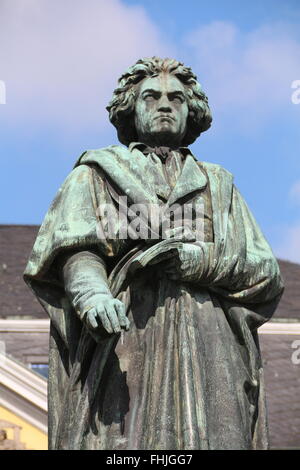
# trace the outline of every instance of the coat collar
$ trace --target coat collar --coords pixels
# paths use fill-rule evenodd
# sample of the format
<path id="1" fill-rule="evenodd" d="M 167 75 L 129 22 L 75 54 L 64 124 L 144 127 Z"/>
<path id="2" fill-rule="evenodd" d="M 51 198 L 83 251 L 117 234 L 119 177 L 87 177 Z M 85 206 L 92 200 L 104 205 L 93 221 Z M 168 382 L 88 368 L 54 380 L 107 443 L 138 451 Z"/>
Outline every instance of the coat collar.
<path id="1" fill-rule="evenodd" d="M 80 157 L 75 166 L 82 164 L 97 164 L 133 203 L 149 202 L 147 203 L 158 203 L 158 194 L 164 197 L 167 195 L 165 182 L 160 178 L 147 157 L 138 149 L 139 143 L 132 143 L 129 149 L 118 146 L 111 146 L 103 149 L 87 151 Z M 182 171 L 172 191 L 167 198 L 167 204 L 171 205 L 180 199 L 197 190 L 201 190 L 207 185 L 207 178 L 204 170 L 200 168 L 195 158 L 188 148 L 182 148 L 185 155 L 185 159 Z"/>
<path id="2" fill-rule="evenodd" d="M 155 175 L 154 181 L 152 181 L 153 186 L 157 195 L 163 196 L 166 199 L 169 206 L 173 204 L 180 199 L 197 190 L 202 190 L 207 184 L 207 178 L 203 170 L 202 171 L 197 163 L 197 160 L 188 147 L 181 147 L 177 149 L 183 155 L 184 162 L 181 174 L 180 174 L 173 189 L 170 194 L 168 187 L 166 188 L 165 182 L 157 172 Z M 128 150 L 133 153 L 135 149 L 141 152 L 147 147 L 144 143 L 134 142 L 129 145 Z M 149 171 L 148 174 L 153 173 L 153 171 Z"/>
<path id="3" fill-rule="evenodd" d="M 133 142 L 129 144 L 128 149 L 131 153 L 134 149 L 137 149 L 141 151 L 142 152 L 148 147 L 147 145 L 141 142 Z M 176 150 L 178 151 L 182 154 L 183 158 L 186 158 L 187 155 L 191 155 L 196 162 L 197 160 L 196 158 L 188 147 L 180 147 Z"/>

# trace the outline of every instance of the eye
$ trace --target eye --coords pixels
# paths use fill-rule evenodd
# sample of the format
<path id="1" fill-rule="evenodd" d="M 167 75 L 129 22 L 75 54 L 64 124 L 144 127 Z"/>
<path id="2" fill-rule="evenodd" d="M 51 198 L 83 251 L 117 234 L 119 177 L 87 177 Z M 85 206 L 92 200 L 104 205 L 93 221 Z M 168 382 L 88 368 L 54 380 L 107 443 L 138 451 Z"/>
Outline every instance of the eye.
<path id="1" fill-rule="evenodd" d="M 152 101 L 156 98 L 154 94 L 152 93 L 148 93 L 144 95 L 143 96 L 144 101 Z"/>
<path id="2" fill-rule="evenodd" d="M 144 100 L 147 101 L 152 101 L 154 99 L 153 95 L 148 95 L 144 97 Z"/>
<path id="3" fill-rule="evenodd" d="M 176 95 L 172 97 L 171 100 L 172 101 L 176 104 L 182 104 L 185 100 L 183 96 L 181 95 Z"/>

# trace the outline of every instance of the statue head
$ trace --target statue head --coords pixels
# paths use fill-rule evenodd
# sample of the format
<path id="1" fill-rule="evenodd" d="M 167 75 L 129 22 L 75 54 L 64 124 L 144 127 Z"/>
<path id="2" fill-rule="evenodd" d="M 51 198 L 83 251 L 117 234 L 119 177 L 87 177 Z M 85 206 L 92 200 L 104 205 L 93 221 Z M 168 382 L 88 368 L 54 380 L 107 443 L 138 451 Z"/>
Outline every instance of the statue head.
<path id="1" fill-rule="evenodd" d="M 127 146 L 132 142 L 142 142 L 152 146 L 162 145 L 171 147 L 186 146 L 194 142 L 199 135 L 210 127 L 212 119 L 207 97 L 190 68 L 173 59 L 161 59 L 157 57 L 153 57 L 139 60 L 122 75 L 118 82 L 118 86 L 114 91 L 112 99 L 107 108 L 111 122 L 117 129 L 119 141 Z"/>

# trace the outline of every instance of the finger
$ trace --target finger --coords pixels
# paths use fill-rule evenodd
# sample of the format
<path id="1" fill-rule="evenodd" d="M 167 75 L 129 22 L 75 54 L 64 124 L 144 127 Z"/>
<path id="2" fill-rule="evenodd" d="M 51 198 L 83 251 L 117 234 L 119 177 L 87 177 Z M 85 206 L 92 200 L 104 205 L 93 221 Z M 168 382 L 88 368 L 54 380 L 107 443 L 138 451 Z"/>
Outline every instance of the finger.
<path id="1" fill-rule="evenodd" d="M 173 229 L 165 230 L 166 238 L 176 239 L 175 240 L 187 242 L 195 241 L 196 239 L 195 235 L 190 226 L 182 226 L 180 227 L 176 227 Z"/>
<path id="2" fill-rule="evenodd" d="M 98 324 L 96 318 L 96 313 L 95 309 L 91 309 L 87 312 L 86 319 L 86 323 L 88 327 L 92 329 L 96 329 L 98 326 Z"/>
<path id="3" fill-rule="evenodd" d="M 102 325 L 107 332 L 111 334 L 113 331 L 110 320 L 109 319 L 105 310 L 102 311 L 98 313 L 98 314 L 100 318 L 101 322 Z"/>
<path id="4" fill-rule="evenodd" d="M 193 233 L 189 233 L 188 231 L 188 233 L 184 232 L 183 237 L 183 241 L 192 242 L 196 241 L 196 238 L 194 234 Z"/>
<path id="5" fill-rule="evenodd" d="M 124 304 L 116 300 L 114 304 L 114 307 L 119 321 L 120 327 L 125 326 L 126 320 L 125 309 Z"/>
<path id="6" fill-rule="evenodd" d="M 114 305 L 110 306 L 105 308 L 105 309 L 108 320 L 109 319 L 112 330 L 115 333 L 117 333 L 121 331 L 121 329 L 117 314 L 115 310 Z"/>
<path id="7" fill-rule="evenodd" d="M 187 225 L 182 228 L 182 237 L 183 241 L 195 241 L 196 239 L 195 233 L 191 230 L 193 229 Z"/>
<path id="8" fill-rule="evenodd" d="M 125 307 L 123 303 L 119 301 L 116 301 L 115 305 L 115 309 L 117 312 L 118 317 L 119 321 L 121 327 L 125 328 L 127 330 L 129 329 L 130 323 L 125 313 Z"/>
<path id="9" fill-rule="evenodd" d="M 124 327 L 127 332 L 130 328 L 130 322 L 127 316 L 126 319 L 126 323 Z"/>
<path id="10" fill-rule="evenodd" d="M 165 235 L 167 239 L 176 239 L 180 240 L 182 239 L 183 231 L 183 227 L 176 227 L 172 229 L 166 229 L 165 231 Z"/>

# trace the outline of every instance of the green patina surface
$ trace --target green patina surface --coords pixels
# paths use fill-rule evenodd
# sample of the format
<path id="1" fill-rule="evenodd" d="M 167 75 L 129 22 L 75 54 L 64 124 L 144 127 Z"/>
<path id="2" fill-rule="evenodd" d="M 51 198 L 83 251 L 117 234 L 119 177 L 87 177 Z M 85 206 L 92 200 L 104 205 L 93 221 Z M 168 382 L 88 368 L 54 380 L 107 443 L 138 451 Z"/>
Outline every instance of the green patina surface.
<path id="1" fill-rule="evenodd" d="M 211 116 L 206 97 L 191 70 L 174 60 L 144 59 L 129 69 L 121 78 L 108 109 L 121 141 L 129 148 L 115 146 L 84 152 L 59 190 L 42 224 L 23 278 L 33 290 L 51 318 L 49 390 L 49 429 L 50 449 L 265 449 L 268 445 L 263 375 L 256 329 L 272 316 L 282 292 L 282 283 L 276 259 L 242 197 L 233 183 L 233 176 L 217 164 L 199 162 L 186 147 L 211 125 Z M 190 232 L 181 239 L 173 226 L 168 239 L 122 238 L 118 202 L 120 196 L 127 196 L 126 204 L 157 204 L 162 211 L 173 205 L 204 204 L 204 231 L 201 240 L 195 230 L 198 214 L 194 212 Z M 98 211 L 107 204 L 114 209 L 107 220 Z M 104 231 L 109 222 L 111 230 L 109 237 Z"/>

